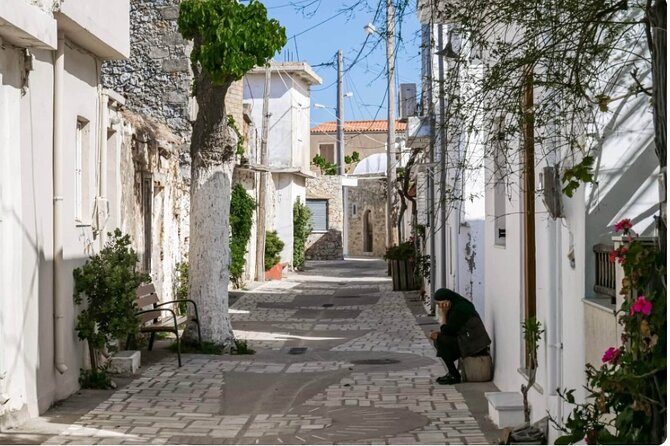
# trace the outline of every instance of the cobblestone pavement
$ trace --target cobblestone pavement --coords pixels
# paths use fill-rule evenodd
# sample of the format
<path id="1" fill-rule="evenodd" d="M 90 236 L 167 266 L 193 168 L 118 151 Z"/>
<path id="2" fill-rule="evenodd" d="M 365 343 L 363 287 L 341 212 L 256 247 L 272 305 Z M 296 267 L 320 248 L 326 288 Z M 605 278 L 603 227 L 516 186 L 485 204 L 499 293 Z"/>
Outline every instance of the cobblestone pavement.
<path id="1" fill-rule="evenodd" d="M 350 261 L 329 263 L 313 262 L 307 272 L 278 282 L 272 282 L 242 295 L 231 307 L 231 315 L 237 338 L 246 340 L 258 353 L 250 356 L 214 356 L 185 354 L 183 367 L 177 368 L 174 357 L 169 356 L 143 370 L 142 375 L 46 440 L 44 444 L 484 444 L 494 441 L 496 433 L 482 416 L 475 418 L 459 387 L 469 385 L 439 386 L 433 380 L 446 372 L 423 330 L 431 321 L 419 324 L 416 311 L 410 310 L 409 295 L 392 291 L 382 263 L 377 261 Z"/>

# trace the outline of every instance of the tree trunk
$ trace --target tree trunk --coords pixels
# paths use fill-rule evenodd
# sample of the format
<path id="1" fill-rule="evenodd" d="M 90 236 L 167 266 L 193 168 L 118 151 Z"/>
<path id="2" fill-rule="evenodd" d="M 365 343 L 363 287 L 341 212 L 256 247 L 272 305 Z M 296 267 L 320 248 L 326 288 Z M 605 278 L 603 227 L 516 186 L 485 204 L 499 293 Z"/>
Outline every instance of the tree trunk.
<path id="1" fill-rule="evenodd" d="M 230 83 L 215 86 L 206 72 L 198 72 L 194 66 L 197 82 L 197 98 L 199 109 L 193 132 L 191 147 L 192 164 L 189 259 L 189 296 L 197 303 L 203 341 L 210 342 L 229 348 L 234 344 L 234 336 L 228 313 L 228 293 L 230 256 L 229 241 L 229 224 L 230 202 L 235 149 L 238 138 L 228 125 L 224 99 Z"/>

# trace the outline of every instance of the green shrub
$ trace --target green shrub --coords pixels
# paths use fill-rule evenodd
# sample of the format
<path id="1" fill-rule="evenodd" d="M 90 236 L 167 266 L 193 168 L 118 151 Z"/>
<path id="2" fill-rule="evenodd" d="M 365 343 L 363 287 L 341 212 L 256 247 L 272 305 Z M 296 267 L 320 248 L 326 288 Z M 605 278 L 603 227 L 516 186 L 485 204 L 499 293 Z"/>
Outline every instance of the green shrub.
<path id="1" fill-rule="evenodd" d="M 188 291 L 189 283 L 189 266 L 188 262 L 181 262 L 176 265 L 175 272 L 176 272 L 175 291 L 175 299 L 189 299 L 189 289 Z M 187 302 L 180 302 L 178 305 L 179 313 L 183 315 L 187 315 Z"/>
<path id="2" fill-rule="evenodd" d="M 236 339 L 235 342 L 235 346 L 232 351 L 232 354 L 237 355 L 250 355 L 255 354 L 255 350 L 249 347 L 247 341 L 245 340 Z"/>
<path id="3" fill-rule="evenodd" d="M 235 184 L 232 191 L 230 209 L 230 226 L 231 230 L 230 241 L 230 253 L 231 257 L 230 266 L 230 278 L 237 289 L 242 286 L 242 278 L 244 271 L 248 242 L 251 236 L 251 232 L 253 221 L 253 214 L 256 207 L 256 201 L 249 195 L 241 184 Z"/>
<path id="4" fill-rule="evenodd" d="M 266 231 L 265 254 L 265 270 L 267 271 L 280 262 L 281 259 L 280 254 L 284 247 L 284 243 L 278 236 L 277 231 Z"/>
<path id="5" fill-rule="evenodd" d="M 138 256 L 132 248 L 129 235 L 123 235 L 117 228 L 113 234 L 109 233 L 110 239 L 100 253 L 89 258 L 83 266 L 74 270 L 74 303 L 80 305 L 86 299 L 87 306 L 78 314 L 76 328 L 79 339 L 87 341 L 91 357 L 91 367 L 97 369 L 97 352 L 105 350 L 112 352 L 117 350 L 117 341 L 126 339 L 128 335 L 138 335 L 140 322 L 135 314 L 137 310 L 135 303 L 137 287 L 144 282 L 149 282 L 151 277 L 137 271 Z"/>
<path id="6" fill-rule="evenodd" d="M 305 259 L 304 255 L 307 239 L 312 230 L 311 221 L 311 213 L 308 207 L 298 199 L 294 204 L 293 213 L 294 232 L 293 261 L 293 268 L 301 269 L 304 265 Z"/>
<path id="7" fill-rule="evenodd" d="M 82 389 L 101 389 L 103 390 L 116 388 L 112 382 L 108 374 L 106 369 L 102 369 L 97 369 L 87 370 L 81 369 L 80 372 L 79 383 Z"/>

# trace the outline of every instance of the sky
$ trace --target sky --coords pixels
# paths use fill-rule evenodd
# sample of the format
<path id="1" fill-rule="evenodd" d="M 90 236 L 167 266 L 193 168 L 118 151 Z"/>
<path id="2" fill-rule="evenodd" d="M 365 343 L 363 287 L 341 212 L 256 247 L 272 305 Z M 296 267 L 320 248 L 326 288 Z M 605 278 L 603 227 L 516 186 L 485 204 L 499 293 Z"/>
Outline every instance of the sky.
<path id="1" fill-rule="evenodd" d="M 385 0 L 261 0 L 268 10 L 268 15 L 278 20 L 286 29 L 288 43 L 274 59 L 280 61 L 303 61 L 309 63 L 323 80 L 323 84 L 312 86 L 311 104 L 323 104 L 327 109 L 311 108 L 311 127 L 322 122 L 335 120 L 335 109 L 337 102 L 337 50 L 342 48 L 344 57 L 344 91 L 352 93 L 351 97 L 345 97 L 345 120 L 387 119 L 386 94 L 387 90 L 386 69 L 386 41 L 378 34 L 367 35 L 363 27 L 371 21 L 380 32 L 385 29 L 386 11 Z M 420 46 L 419 25 L 416 17 L 414 0 L 402 0 L 398 3 L 409 3 L 404 12 L 398 11 L 397 16 L 400 22 L 396 27 L 396 43 L 398 47 L 396 58 L 396 103 L 399 83 L 416 83 L 420 92 Z M 360 51 L 358 61 L 352 65 Z"/>

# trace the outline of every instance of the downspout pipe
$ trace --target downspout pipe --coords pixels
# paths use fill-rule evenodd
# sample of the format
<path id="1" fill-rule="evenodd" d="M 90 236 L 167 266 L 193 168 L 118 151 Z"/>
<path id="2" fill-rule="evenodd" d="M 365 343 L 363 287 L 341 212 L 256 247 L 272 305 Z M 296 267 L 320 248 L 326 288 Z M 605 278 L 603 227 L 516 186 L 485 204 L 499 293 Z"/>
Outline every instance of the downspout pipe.
<path id="1" fill-rule="evenodd" d="M 53 122 L 53 300 L 54 322 L 54 356 L 55 368 L 59 373 L 63 374 L 69 369 L 65 363 L 65 296 L 61 287 L 60 279 L 65 276 L 63 249 L 62 220 L 63 192 L 62 188 L 63 172 L 62 165 L 63 151 L 63 124 L 62 120 L 64 72 L 64 35 L 60 31 L 58 35 L 56 55 L 54 65 Z"/>

